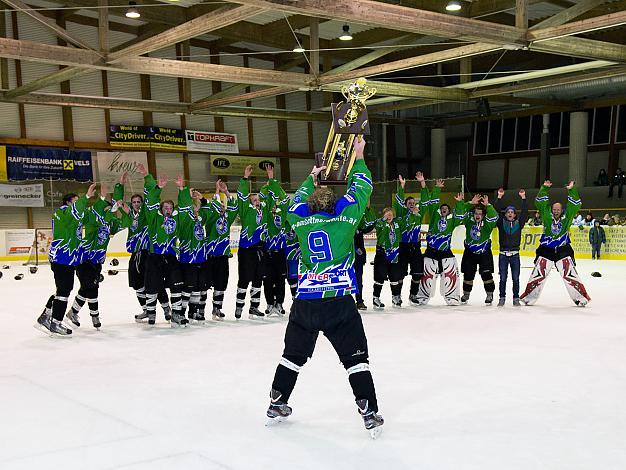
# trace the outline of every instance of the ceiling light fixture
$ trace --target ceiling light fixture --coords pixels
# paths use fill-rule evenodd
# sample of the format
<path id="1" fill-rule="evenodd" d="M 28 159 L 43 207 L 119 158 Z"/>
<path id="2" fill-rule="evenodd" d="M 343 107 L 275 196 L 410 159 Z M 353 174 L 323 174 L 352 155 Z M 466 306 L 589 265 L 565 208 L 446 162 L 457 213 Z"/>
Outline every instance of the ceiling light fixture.
<path id="1" fill-rule="evenodd" d="M 339 40 L 345 41 L 349 41 L 353 39 L 353 38 L 350 32 L 350 28 L 348 24 L 344 24 L 343 27 L 343 32 L 341 36 L 339 36 Z"/>
<path id="2" fill-rule="evenodd" d="M 454 12 L 458 11 L 462 9 L 462 6 L 459 0 L 450 0 L 446 6 L 446 10 L 450 12 Z"/>
<path id="3" fill-rule="evenodd" d="M 129 7 L 125 14 L 126 18 L 136 19 L 140 18 L 141 15 L 136 7 L 136 2 L 134 1 L 130 1 L 129 3 Z"/>

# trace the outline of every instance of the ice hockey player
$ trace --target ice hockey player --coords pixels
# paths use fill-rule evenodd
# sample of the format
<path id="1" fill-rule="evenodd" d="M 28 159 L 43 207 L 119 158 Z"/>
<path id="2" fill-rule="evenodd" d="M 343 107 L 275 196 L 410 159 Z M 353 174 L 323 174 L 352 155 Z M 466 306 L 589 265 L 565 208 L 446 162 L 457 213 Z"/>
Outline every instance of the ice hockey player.
<path id="1" fill-rule="evenodd" d="M 367 260 L 367 254 L 365 244 L 364 235 L 369 233 L 375 229 L 376 221 L 376 216 L 374 211 L 370 206 L 370 202 L 368 199 L 367 208 L 355 233 L 354 239 L 355 257 L 354 266 L 358 289 L 355 293 L 355 297 L 357 309 L 362 310 L 367 310 L 367 307 L 364 302 L 363 297 L 363 270 Z"/>
<path id="2" fill-rule="evenodd" d="M 85 230 L 84 237 L 81 242 L 82 246 L 82 262 L 76 267 L 76 273 L 80 283 L 80 287 L 72 305 L 66 314 L 67 320 L 76 327 L 80 326 L 78 313 L 84 304 L 88 304 L 89 312 L 94 328 L 99 329 L 101 325 L 99 314 L 98 294 L 102 266 L 105 261 L 107 249 L 111 236 L 118 232 L 122 229 L 121 221 L 116 217 L 111 209 L 111 203 L 104 198 L 108 193 L 108 187 L 102 182 L 100 196 L 92 205 L 85 210 L 82 222 Z"/>
<path id="3" fill-rule="evenodd" d="M 252 174 L 252 166 L 248 165 L 244 171 L 244 176 L 240 181 L 237 193 L 238 199 L 239 216 L 241 224 L 241 230 L 238 251 L 238 281 L 237 288 L 235 318 L 240 319 L 242 314 L 248 285 L 251 284 L 250 295 L 250 305 L 249 314 L 250 318 L 264 317 L 264 313 L 259 309 L 263 274 L 263 250 L 267 227 L 268 207 L 265 202 L 261 200 L 262 195 L 251 193 L 249 178 Z"/>
<path id="4" fill-rule="evenodd" d="M 551 181 L 546 180 L 535 198 L 535 204 L 543 224 L 543 233 L 540 239 L 540 244 L 536 251 L 535 265 L 525 290 L 520 298 L 525 305 L 534 305 L 539 297 L 551 270 L 555 265 L 562 277 L 569 295 L 577 306 L 584 307 L 591 299 L 580 279 L 575 266 L 574 252 L 570 243 L 569 232 L 573 219 L 580 209 L 582 204 L 577 189 L 571 180 L 566 187 L 568 191 L 567 206 L 564 211 L 562 204 L 557 202 L 550 206 L 549 197 L 549 189 L 552 185 Z"/>
<path id="5" fill-rule="evenodd" d="M 160 200 L 161 192 L 167 181 L 166 176 L 159 176 L 158 185 L 148 192 L 146 199 L 146 207 L 147 229 L 150 240 L 150 253 L 146 262 L 146 307 L 148 314 L 148 323 L 152 325 L 156 323 L 156 305 L 158 292 L 164 288 L 169 288 L 172 308 L 172 314 L 171 323 L 172 327 L 185 325 L 189 322 L 182 313 L 182 306 L 181 295 L 183 284 L 182 272 L 178 261 L 176 248 L 178 228 L 178 213 L 172 200 Z"/>
<path id="6" fill-rule="evenodd" d="M 423 274 L 424 261 L 421 249 L 421 241 L 420 237 L 422 218 L 425 209 L 424 202 L 428 197 L 428 191 L 425 186 L 423 175 L 421 172 L 417 172 L 415 177 L 423 182 L 422 190 L 423 194 L 420 194 L 420 203 L 418 205 L 412 196 L 405 197 L 405 189 L 406 181 L 400 174 L 399 177 L 400 186 L 393 202 L 393 207 L 397 217 L 402 217 L 412 219 L 406 221 L 406 227 L 402 234 L 402 238 L 400 242 L 399 261 L 401 266 L 403 279 L 410 274 L 411 280 L 409 296 L 409 300 L 412 304 L 417 305 L 417 296 L 420 280 Z M 412 215 L 414 209 L 417 205 L 420 209 L 416 215 Z"/>
<path id="7" fill-rule="evenodd" d="M 228 285 L 229 273 L 229 260 L 232 256 L 230 245 L 230 228 L 238 214 L 238 200 L 229 193 L 226 183 L 217 179 L 215 195 L 211 200 L 202 199 L 200 212 L 202 216 L 206 234 L 205 245 L 206 254 L 205 271 L 207 275 L 208 283 L 213 289 L 213 299 L 212 318 L 216 321 L 222 321 L 225 316 L 222 309 L 225 291 Z M 200 308 L 202 309 L 207 297 L 207 290 L 202 290 Z M 221 201 L 220 194 L 224 194 L 226 198 L 226 204 Z"/>
<path id="8" fill-rule="evenodd" d="M 485 303 L 490 306 L 493 301 L 493 293 L 495 289 L 495 284 L 493 278 L 494 266 L 491 248 L 491 235 L 498 221 L 498 214 L 490 203 L 487 195 L 475 195 L 469 203 L 465 203 L 465 217 L 463 221 L 466 230 L 465 247 L 461 263 L 461 271 L 463 275 L 463 294 L 460 301 L 464 304 L 468 302 L 473 286 L 474 279 L 477 271 L 482 278 L 486 295 Z"/>
<path id="9" fill-rule="evenodd" d="M 498 307 L 504 306 L 506 299 L 506 286 L 509 267 L 511 271 L 513 298 L 513 306 L 520 306 L 519 294 L 520 288 L 519 278 L 520 274 L 520 257 L 519 253 L 521 244 L 521 232 L 528 219 L 528 212 L 525 189 L 522 189 L 518 192 L 521 199 L 521 212 L 518 218 L 514 205 L 502 208 L 502 199 L 505 193 L 504 188 L 499 188 L 494 206 L 500 215 L 497 224 L 499 235 L 499 298 Z"/>
<path id="10" fill-rule="evenodd" d="M 144 198 L 148 191 L 156 187 L 156 182 L 143 165 L 139 164 L 136 171 L 144 177 L 144 195 L 138 194 L 132 194 L 130 201 L 130 212 L 121 211 L 121 218 L 123 227 L 128 228 L 126 247 L 127 252 L 131 254 L 128 270 L 128 284 L 135 292 L 139 303 L 142 309 L 142 313 L 135 315 L 135 320 L 139 322 L 148 318 L 146 307 L 145 276 L 145 265 L 149 254 L 150 242 L 147 232 L 147 225 Z M 115 186 L 112 200 L 114 207 L 121 208 L 120 202 L 124 199 L 125 186 L 128 182 L 128 176 L 125 172 L 120 178 L 119 183 Z M 164 288 L 158 294 L 158 301 L 163 309 L 166 321 L 171 320 L 171 308 L 169 304 L 169 298 Z"/>
<path id="11" fill-rule="evenodd" d="M 56 296 L 49 298 L 43 312 L 38 318 L 35 326 L 48 334 L 68 337 L 73 331 L 62 324 L 66 310 L 69 296 L 73 288 L 76 268 L 82 261 L 82 222 L 88 199 L 94 197 L 96 193 L 96 186 L 95 182 L 89 188 L 86 194 L 79 198 L 76 194 L 70 193 L 63 196 L 61 207 L 54 212 L 52 221 L 53 231 L 53 240 L 50 246 L 49 259 L 54 278 L 56 289 Z"/>
<path id="12" fill-rule="evenodd" d="M 421 278 L 416 301 L 418 305 L 426 305 L 434 293 L 434 289 L 437 277 L 440 277 L 440 291 L 447 305 L 460 305 L 460 294 L 459 273 L 456 259 L 451 250 L 451 240 L 454 229 L 462 223 L 465 217 L 463 195 L 459 193 L 455 198 L 457 202 L 454 213 L 451 213 L 450 208 L 447 204 L 440 204 L 440 193 L 444 185 L 443 179 L 438 179 L 432 191 L 424 194 L 425 182 L 422 186 L 422 199 L 428 202 L 422 202 L 426 208 L 425 212 L 429 217 L 429 229 L 427 237 L 428 246 L 424 254 L 424 272 Z M 424 175 L 418 174 L 417 179 L 420 183 L 424 182 Z"/>
<path id="13" fill-rule="evenodd" d="M 287 403 L 294 387 L 300 370 L 312 355 L 319 332 L 323 332 L 331 343 L 348 373 L 349 381 L 366 428 L 375 437 L 380 431 L 383 420 L 378 413 L 378 405 L 372 376 L 369 369 L 367 341 L 359 313 L 351 295 L 356 288 L 353 236 L 364 213 L 372 188 L 370 173 L 363 159 L 364 141 L 359 137 L 355 143 L 355 163 L 348 177 L 346 194 L 337 200 L 332 189 L 325 187 L 314 190 L 314 180 L 323 168 L 314 167 L 311 174 L 297 191 L 287 217 L 301 242 L 302 257 L 299 268 L 298 290 L 293 303 L 284 339 L 285 348 L 275 374 L 270 395 L 271 400 L 267 412 L 268 424 L 286 419 L 293 411 Z"/>

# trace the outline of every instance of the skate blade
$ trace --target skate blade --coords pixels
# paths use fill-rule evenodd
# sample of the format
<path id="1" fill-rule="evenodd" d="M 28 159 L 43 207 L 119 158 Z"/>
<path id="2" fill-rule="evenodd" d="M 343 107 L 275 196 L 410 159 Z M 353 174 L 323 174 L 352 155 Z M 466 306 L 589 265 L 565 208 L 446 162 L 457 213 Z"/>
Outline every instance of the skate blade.
<path id="1" fill-rule="evenodd" d="M 142 318 L 135 318 L 135 322 L 138 323 L 147 323 L 147 319 L 146 318 L 140 319 Z"/>
<path id="2" fill-rule="evenodd" d="M 379 437 L 382 432 L 382 425 L 369 430 L 368 429 L 371 439 L 375 440 Z"/>
<path id="3" fill-rule="evenodd" d="M 33 326 L 35 329 L 41 332 L 50 337 L 54 336 L 53 335 L 53 333 L 49 330 L 43 326 L 36 322 Z"/>
<path id="4" fill-rule="evenodd" d="M 223 318 L 216 316 L 214 316 L 212 317 L 213 321 L 223 321 Z"/>
<path id="5" fill-rule="evenodd" d="M 271 427 L 286 421 L 289 417 L 277 416 L 279 417 L 272 418 L 268 418 L 265 425 L 267 427 Z"/>
<path id="6" fill-rule="evenodd" d="M 383 307 L 374 307 L 372 308 L 376 311 L 384 311 L 385 308 Z"/>

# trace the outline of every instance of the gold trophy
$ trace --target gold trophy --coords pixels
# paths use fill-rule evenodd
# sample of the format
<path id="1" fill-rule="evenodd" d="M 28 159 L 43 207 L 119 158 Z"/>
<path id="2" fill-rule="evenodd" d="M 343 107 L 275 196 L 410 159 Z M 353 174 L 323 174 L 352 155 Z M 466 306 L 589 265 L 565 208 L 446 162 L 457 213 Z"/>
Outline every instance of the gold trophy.
<path id="1" fill-rule="evenodd" d="M 365 78 L 359 78 L 353 84 L 342 86 L 341 91 L 346 100 L 339 103 L 332 103 L 332 110 L 333 122 L 329 131 L 324 151 L 316 154 L 316 166 L 326 166 L 326 168 L 320 175 L 320 184 L 344 184 L 354 163 L 355 155 L 353 148 L 354 140 L 357 135 L 370 135 L 370 129 L 365 101 L 370 98 L 376 93 L 376 89 L 369 87 Z"/>

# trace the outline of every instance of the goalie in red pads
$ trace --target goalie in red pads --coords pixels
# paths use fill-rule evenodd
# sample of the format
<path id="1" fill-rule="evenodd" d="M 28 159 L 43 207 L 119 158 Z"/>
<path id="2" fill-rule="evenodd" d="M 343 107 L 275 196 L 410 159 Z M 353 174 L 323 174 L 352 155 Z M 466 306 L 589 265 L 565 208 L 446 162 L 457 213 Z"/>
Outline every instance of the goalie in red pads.
<path id="1" fill-rule="evenodd" d="M 568 191 L 567 205 L 565 211 L 561 203 L 555 203 L 550 206 L 548 193 L 552 184 L 548 179 L 544 183 L 536 197 L 535 204 L 541 218 L 544 228 L 536 254 L 535 265 L 525 291 L 519 299 L 526 305 L 533 305 L 539 298 L 551 269 L 555 266 L 562 276 L 568 293 L 577 306 L 583 307 L 591 300 L 579 277 L 575 266 L 574 253 L 570 243 L 569 231 L 574 217 L 581 207 L 581 201 L 577 190 L 572 180 L 566 187 Z"/>

